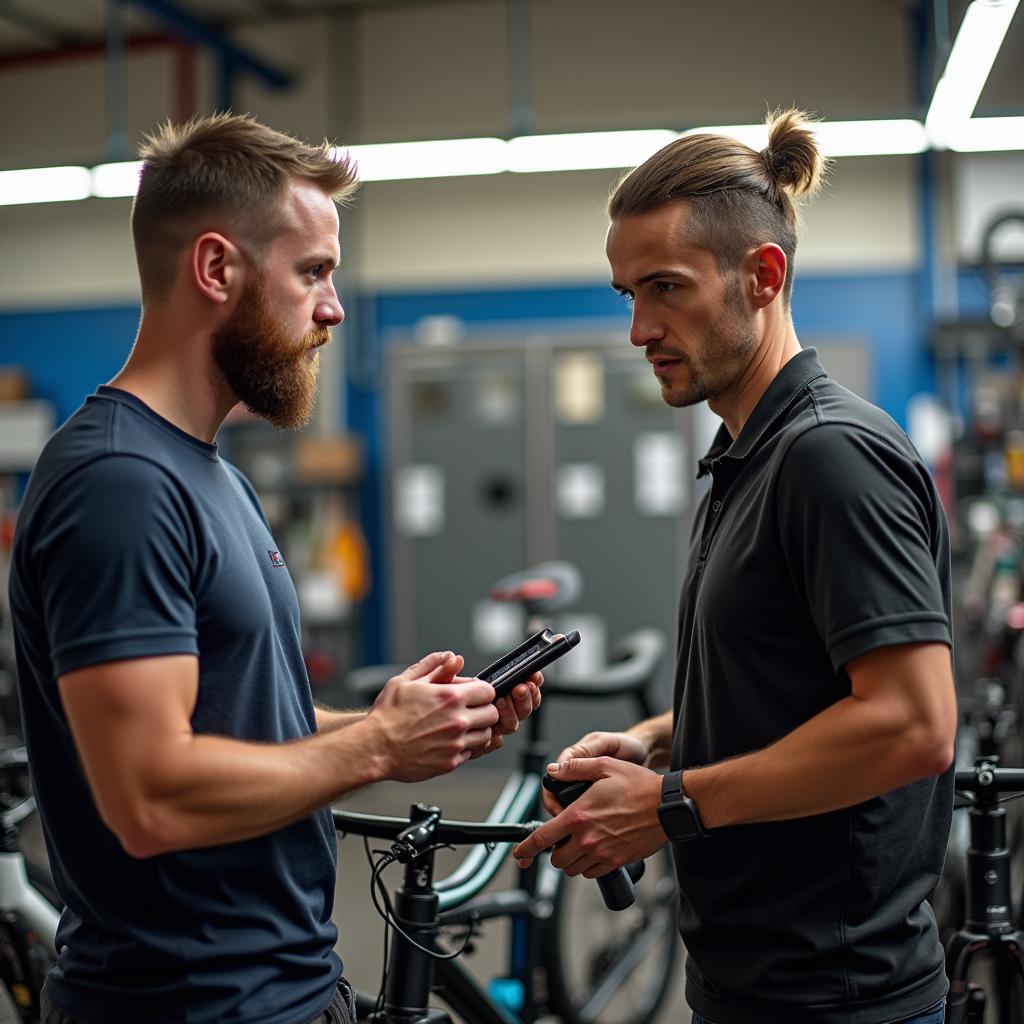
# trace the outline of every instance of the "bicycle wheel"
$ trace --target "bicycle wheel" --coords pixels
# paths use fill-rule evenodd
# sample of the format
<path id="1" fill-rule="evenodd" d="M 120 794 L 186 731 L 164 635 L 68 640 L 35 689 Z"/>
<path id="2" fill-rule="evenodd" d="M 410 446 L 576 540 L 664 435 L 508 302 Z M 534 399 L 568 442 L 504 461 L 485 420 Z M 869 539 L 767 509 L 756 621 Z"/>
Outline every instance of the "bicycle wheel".
<path id="1" fill-rule="evenodd" d="M 554 909 L 544 938 L 551 1008 L 568 1024 L 644 1024 L 655 1017 L 675 976 L 681 948 L 675 923 L 676 882 L 671 852 L 668 846 L 647 861 L 644 875 L 636 885 L 636 903 L 625 911 L 613 913 L 605 907 L 597 884 L 582 877 L 563 877 L 556 895 Z"/>

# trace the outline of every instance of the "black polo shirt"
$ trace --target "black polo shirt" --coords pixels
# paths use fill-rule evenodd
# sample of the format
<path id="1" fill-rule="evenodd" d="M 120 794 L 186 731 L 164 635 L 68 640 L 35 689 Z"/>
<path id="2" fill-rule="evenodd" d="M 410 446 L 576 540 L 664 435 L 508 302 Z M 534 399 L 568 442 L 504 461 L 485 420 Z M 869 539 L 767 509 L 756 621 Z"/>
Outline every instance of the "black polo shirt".
<path id="1" fill-rule="evenodd" d="M 764 748 L 852 691 L 844 665 L 876 647 L 913 642 L 952 643 L 947 525 L 931 477 L 905 434 L 887 415 L 829 379 L 811 348 L 790 359 L 770 385 L 734 442 L 723 427 L 700 467 L 713 478 L 696 518 L 681 606 L 672 768 L 696 767 Z M 780 1022 L 875 1024 L 909 1015 L 941 999 L 946 989 L 942 951 L 928 900 L 941 870 L 952 810 L 952 770 L 846 809 L 796 820 L 716 829 L 711 837 L 674 847 L 681 894 L 680 930 L 689 952 L 687 997 L 695 1011 L 716 1024 L 769 1024 Z"/>

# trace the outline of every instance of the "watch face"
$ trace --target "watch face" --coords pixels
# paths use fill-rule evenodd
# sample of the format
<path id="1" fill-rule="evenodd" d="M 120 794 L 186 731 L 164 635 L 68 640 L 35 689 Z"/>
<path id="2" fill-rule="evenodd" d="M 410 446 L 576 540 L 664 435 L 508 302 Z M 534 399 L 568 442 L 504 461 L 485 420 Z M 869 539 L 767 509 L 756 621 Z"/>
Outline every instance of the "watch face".
<path id="1" fill-rule="evenodd" d="M 671 799 L 661 804 L 658 811 L 659 818 L 668 838 L 674 842 L 686 841 L 705 834 L 700 824 L 692 800 L 680 793 L 673 795 Z"/>

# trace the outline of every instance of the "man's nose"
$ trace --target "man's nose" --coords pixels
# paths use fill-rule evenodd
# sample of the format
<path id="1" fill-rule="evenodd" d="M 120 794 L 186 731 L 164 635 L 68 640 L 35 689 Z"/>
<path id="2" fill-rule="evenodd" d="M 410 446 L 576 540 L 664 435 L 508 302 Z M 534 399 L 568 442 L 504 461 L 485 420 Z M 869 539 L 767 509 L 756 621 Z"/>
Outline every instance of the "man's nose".
<path id="1" fill-rule="evenodd" d="M 318 325 L 328 327 L 341 325 L 345 318 L 345 313 L 336 290 L 332 282 L 329 293 L 317 306 L 314 313 L 314 319 Z"/>
<path id="2" fill-rule="evenodd" d="M 636 347 L 646 347 L 650 342 L 658 340 L 664 337 L 664 328 L 661 323 L 649 317 L 645 316 L 642 310 L 638 305 L 634 305 L 630 327 L 629 338 L 632 345 Z"/>

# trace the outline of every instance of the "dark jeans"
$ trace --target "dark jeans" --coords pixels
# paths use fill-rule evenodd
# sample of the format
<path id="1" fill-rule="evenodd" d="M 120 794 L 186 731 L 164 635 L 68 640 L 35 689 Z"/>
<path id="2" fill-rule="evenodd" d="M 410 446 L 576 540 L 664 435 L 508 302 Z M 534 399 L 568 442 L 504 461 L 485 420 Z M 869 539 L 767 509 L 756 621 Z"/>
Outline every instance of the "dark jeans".
<path id="1" fill-rule="evenodd" d="M 895 1022 L 890 1024 L 943 1024 L 945 1017 L 945 999 L 918 1015 Z M 692 1024 L 713 1024 L 694 1012 L 691 1020 Z"/>
<path id="2" fill-rule="evenodd" d="M 343 978 L 339 980 L 337 991 L 325 1010 L 310 1022 L 310 1024 L 355 1024 L 356 1018 L 355 1009 L 354 992 L 348 982 Z M 77 1024 L 76 1020 L 53 1005 L 50 1001 L 44 986 L 41 996 L 41 1024 Z"/>

